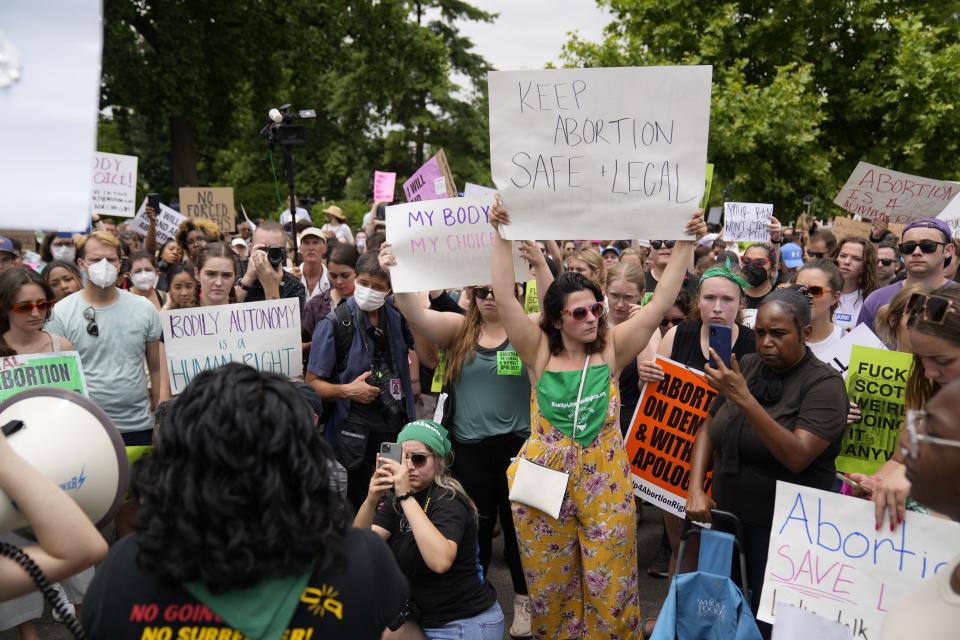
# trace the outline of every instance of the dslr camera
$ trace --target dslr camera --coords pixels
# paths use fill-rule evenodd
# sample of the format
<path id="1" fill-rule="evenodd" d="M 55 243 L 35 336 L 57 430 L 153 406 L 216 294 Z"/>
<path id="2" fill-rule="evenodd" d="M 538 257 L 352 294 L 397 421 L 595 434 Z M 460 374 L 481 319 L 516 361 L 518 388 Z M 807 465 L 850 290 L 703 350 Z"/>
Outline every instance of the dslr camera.
<path id="1" fill-rule="evenodd" d="M 268 247 L 265 249 L 267 256 L 268 262 L 274 267 L 280 266 L 286 261 L 287 255 L 286 249 L 282 247 Z"/>

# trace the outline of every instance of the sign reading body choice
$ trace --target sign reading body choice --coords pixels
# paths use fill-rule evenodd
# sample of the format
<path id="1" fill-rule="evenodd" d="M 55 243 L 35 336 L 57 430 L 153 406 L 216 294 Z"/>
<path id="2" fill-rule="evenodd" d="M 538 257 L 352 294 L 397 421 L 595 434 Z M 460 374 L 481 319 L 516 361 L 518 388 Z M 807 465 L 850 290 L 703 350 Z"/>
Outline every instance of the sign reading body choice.
<path id="1" fill-rule="evenodd" d="M 492 177 L 513 220 L 503 233 L 510 239 L 536 240 L 549 228 L 549 237 L 560 240 L 590 238 L 635 238 L 682 239 L 684 226 L 704 195 L 712 66 L 678 66 L 674 67 L 607 68 L 492 72 L 488 74 Z"/>
<path id="2" fill-rule="evenodd" d="M 386 226 L 387 240 L 392 243 L 397 265 L 391 269 L 391 281 L 394 292 L 409 292 L 460 287 L 489 283 L 491 279 L 491 263 L 495 233 L 489 222 L 489 212 L 494 198 L 488 195 L 476 198 L 456 198 L 407 203 L 386 207 Z M 513 262 L 516 282 L 527 280 L 528 266 L 514 248 Z"/>
<path id="3" fill-rule="evenodd" d="M 198 373 L 234 362 L 250 365 L 261 371 L 269 371 L 290 377 L 302 376 L 300 308 L 299 300 L 295 298 L 162 311 L 161 315 L 168 370 L 172 394 L 179 394 Z"/>
<path id="4" fill-rule="evenodd" d="M 849 626 L 855 638 L 878 639 L 885 611 L 923 581 L 948 568 L 948 563 L 955 552 L 960 526 L 947 520 L 907 511 L 904 522 L 892 533 L 885 523 L 875 532 L 874 504 L 870 501 L 777 481 L 775 508 L 758 619 L 775 624 L 776 605 L 786 603 Z"/>
<path id="5" fill-rule="evenodd" d="M 132 217 L 136 209 L 136 190 L 138 157 L 101 152 L 95 152 L 92 181 L 91 213 L 109 216 Z"/>

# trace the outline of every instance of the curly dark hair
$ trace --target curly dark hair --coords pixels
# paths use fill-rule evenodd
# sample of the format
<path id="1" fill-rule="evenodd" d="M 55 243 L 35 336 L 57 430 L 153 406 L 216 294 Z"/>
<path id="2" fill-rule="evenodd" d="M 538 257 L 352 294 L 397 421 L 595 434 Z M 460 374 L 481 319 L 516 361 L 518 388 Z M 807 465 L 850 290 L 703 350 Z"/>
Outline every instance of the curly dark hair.
<path id="1" fill-rule="evenodd" d="M 315 561 L 321 571 L 342 559 L 341 543 L 349 525 L 346 505 L 328 481 L 334 471 L 333 452 L 313 423 L 311 408 L 287 378 L 234 363 L 200 373 L 179 396 L 158 427 L 152 454 L 141 459 L 135 469 L 135 489 L 140 498 L 139 566 L 168 585 L 200 580 L 214 593 L 247 587 L 269 578 L 300 572 Z"/>
<path id="2" fill-rule="evenodd" d="M 543 306 L 540 321 L 540 327 L 548 336 L 550 350 L 553 355 L 557 355 L 563 351 L 563 344 L 561 330 L 557 327 L 562 321 L 562 314 L 568 295 L 584 290 L 590 290 L 598 302 L 603 302 L 603 294 L 601 289 L 596 283 L 577 272 L 571 271 L 565 271 L 549 287 L 543 297 Z M 586 346 L 588 354 L 603 351 L 608 327 L 605 314 L 598 319 L 597 338 L 591 343 Z"/>

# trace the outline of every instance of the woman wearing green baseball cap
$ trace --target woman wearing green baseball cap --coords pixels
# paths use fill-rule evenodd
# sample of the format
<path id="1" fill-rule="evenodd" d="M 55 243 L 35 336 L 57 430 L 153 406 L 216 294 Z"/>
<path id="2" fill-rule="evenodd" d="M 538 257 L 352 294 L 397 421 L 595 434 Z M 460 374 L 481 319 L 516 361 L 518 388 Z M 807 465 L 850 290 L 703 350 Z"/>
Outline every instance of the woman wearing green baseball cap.
<path id="1" fill-rule="evenodd" d="M 389 544 L 410 584 L 410 599 L 385 638 L 417 637 L 420 628 L 429 640 L 443 640 L 451 637 L 502 638 L 504 617 L 492 585 L 484 578 L 479 566 L 477 539 L 477 510 L 461 485 L 450 473 L 451 443 L 447 430 L 435 421 L 423 419 L 406 424 L 396 440 L 402 445 L 402 463 L 378 455 L 377 468 L 370 482 L 368 495 L 355 517 L 354 527 L 371 528 Z"/>

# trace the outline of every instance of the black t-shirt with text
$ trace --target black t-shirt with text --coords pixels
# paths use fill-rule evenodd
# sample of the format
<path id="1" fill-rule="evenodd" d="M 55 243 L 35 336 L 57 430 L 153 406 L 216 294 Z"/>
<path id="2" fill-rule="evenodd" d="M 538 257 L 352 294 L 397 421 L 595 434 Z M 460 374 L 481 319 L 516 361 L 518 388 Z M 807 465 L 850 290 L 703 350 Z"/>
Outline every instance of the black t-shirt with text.
<path id="1" fill-rule="evenodd" d="M 496 600 L 496 593 L 492 585 L 484 579 L 478 556 L 477 525 L 466 499 L 433 485 L 413 496 L 425 510 L 428 517 L 443 536 L 457 544 L 457 555 L 450 569 L 441 575 L 428 568 L 421 555 L 409 523 L 403 513 L 401 504 L 394 501 L 392 493 L 382 502 L 372 522 L 390 532 L 389 544 L 403 572 L 410 582 L 411 599 L 420 611 L 420 625 L 424 628 L 438 628 L 452 621 L 476 616 L 491 607 Z"/>
<path id="2" fill-rule="evenodd" d="M 139 568 L 137 561 L 139 547 L 135 534 L 117 542 L 97 570 L 82 606 L 82 622 L 89 640 L 135 640 L 152 637 L 177 639 L 242 640 L 243 634 L 233 630 L 206 606 L 193 597 L 183 586 L 168 586 Z M 315 572 L 301 596 L 299 605 L 281 640 L 336 639 L 379 639 L 384 629 L 400 612 L 408 597 L 408 585 L 390 550 L 375 533 L 369 530 L 349 529 L 343 541 L 344 559 L 322 574 Z"/>

